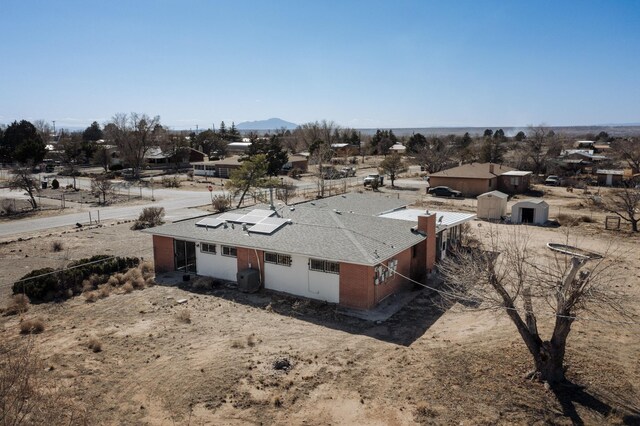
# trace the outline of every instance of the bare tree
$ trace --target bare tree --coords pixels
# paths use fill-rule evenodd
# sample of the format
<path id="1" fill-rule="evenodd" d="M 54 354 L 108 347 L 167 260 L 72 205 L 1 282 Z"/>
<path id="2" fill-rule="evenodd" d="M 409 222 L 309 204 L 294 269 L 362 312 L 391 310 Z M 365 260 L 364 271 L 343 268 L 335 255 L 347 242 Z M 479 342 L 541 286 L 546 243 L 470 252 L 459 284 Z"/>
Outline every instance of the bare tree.
<path id="1" fill-rule="evenodd" d="M 534 176 L 537 176 L 541 173 L 546 172 L 547 164 L 549 157 L 549 146 L 555 137 L 550 128 L 546 127 L 543 123 L 537 126 L 529 126 L 526 139 L 521 143 L 525 152 L 525 156 L 531 166 Z"/>
<path id="2" fill-rule="evenodd" d="M 403 172 L 407 170 L 407 166 L 403 163 L 402 158 L 398 153 L 393 153 L 387 156 L 380 164 L 379 167 L 383 173 L 389 174 L 391 182 L 391 186 L 394 187 L 394 182 L 398 174 Z"/>
<path id="3" fill-rule="evenodd" d="M 31 166 L 19 166 L 11 169 L 11 177 L 9 178 L 8 185 L 11 190 L 22 190 L 26 192 L 29 197 L 30 204 L 33 210 L 37 209 L 37 203 L 35 197 L 39 191 L 38 182 L 34 176 L 32 171 Z"/>
<path id="4" fill-rule="evenodd" d="M 425 138 L 425 144 L 417 147 L 416 146 L 415 161 L 429 173 L 435 173 L 444 169 L 451 164 L 451 150 L 447 144 L 441 138 L 436 137 Z"/>
<path id="5" fill-rule="evenodd" d="M 91 179 L 91 193 L 98 197 L 98 202 L 101 195 L 103 199 L 103 204 L 106 204 L 106 199 L 108 195 L 112 194 L 114 189 L 113 184 L 107 177 L 103 175 L 99 175 Z"/>
<path id="6" fill-rule="evenodd" d="M 105 172 L 107 172 L 110 164 L 110 157 L 108 149 L 104 146 L 97 146 L 92 158 L 92 161 L 94 164 L 102 166 Z"/>
<path id="7" fill-rule="evenodd" d="M 613 143 L 614 150 L 622 160 L 626 161 L 629 167 L 636 173 L 640 173 L 640 140 L 637 138 L 630 138 L 628 139 L 620 140 Z"/>
<path id="8" fill-rule="evenodd" d="M 156 116 L 152 118 L 145 114 L 134 113 L 128 114 L 118 113 L 113 116 L 111 121 L 105 127 L 105 131 L 107 138 L 113 141 L 117 146 L 125 162 L 129 164 L 135 170 L 136 176 L 140 176 L 140 171 L 143 165 L 145 155 L 152 147 L 160 145 L 161 139 L 165 134 L 160 123 L 160 117 Z"/>
<path id="9" fill-rule="evenodd" d="M 477 309 L 503 310 L 515 325 L 519 334 L 533 358 L 535 369 L 530 376 L 551 383 L 557 383 L 565 380 L 565 352 L 568 336 L 577 314 L 595 306 L 604 306 L 620 311 L 618 300 L 606 291 L 606 284 L 613 276 L 612 263 L 602 258 L 597 260 L 583 256 L 568 256 L 555 252 L 555 256 L 541 256 L 531 251 L 528 235 L 517 228 L 504 238 L 494 228 L 490 233 L 490 242 L 475 249 L 462 249 L 442 262 L 439 269 L 446 282 L 445 298 L 451 301 L 465 300 L 472 302 Z M 540 335 L 537 323 L 538 317 L 545 315 L 541 307 L 546 305 L 551 308 L 550 315 L 554 317 L 554 325 L 551 337 L 547 341 Z"/>
<path id="10" fill-rule="evenodd" d="M 606 212 L 614 214 L 623 220 L 630 223 L 633 232 L 638 232 L 638 222 L 640 222 L 640 188 L 626 188 L 613 189 L 604 195 L 600 196 L 599 195 L 591 196 L 590 199 L 594 204 Z"/>
<path id="11" fill-rule="evenodd" d="M 49 376 L 35 346 L 35 341 L 28 337 L 27 341 L 11 342 L 0 342 L 0 424 L 12 426 L 42 424 L 56 424 L 77 425 L 90 423 L 85 413 L 79 405 L 72 400 L 68 391 Z"/>

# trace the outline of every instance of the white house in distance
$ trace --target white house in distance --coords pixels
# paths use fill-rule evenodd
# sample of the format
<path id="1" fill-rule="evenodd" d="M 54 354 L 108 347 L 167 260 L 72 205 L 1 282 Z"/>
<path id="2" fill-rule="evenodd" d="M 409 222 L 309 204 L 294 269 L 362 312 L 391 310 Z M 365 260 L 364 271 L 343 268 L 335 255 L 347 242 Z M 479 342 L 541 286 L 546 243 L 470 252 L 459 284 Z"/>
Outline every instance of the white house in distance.
<path id="1" fill-rule="evenodd" d="M 515 224 L 525 223 L 541 225 L 545 224 L 548 220 L 549 210 L 549 205 L 543 199 L 527 199 L 516 203 L 512 206 L 511 213 L 511 222 Z"/>
<path id="2" fill-rule="evenodd" d="M 477 215 L 479 219 L 495 220 L 499 220 L 507 215 L 507 209 L 508 195 L 502 192 L 496 190 L 481 194 L 477 198 Z"/>
<path id="3" fill-rule="evenodd" d="M 153 247 L 156 272 L 185 271 L 234 282 L 248 271 L 259 279 L 261 286 L 267 289 L 334 303 L 350 308 L 370 309 L 390 295 L 413 286 L 412 280 L 422 281 L 434 266 L 437 255 L 445 251 L 459 233 L 456 227 L 475 215 L 462 214 L 455 223 L 433 212 L 408 209 L 403 201 L 376 195 L 350 193 L 270 210 L 268 206 L 257 206 L 184 221 L 144 230 L 153 235 Z M 404 210 L 405 217 L 391 217 L 386 215 Z M 445 245 L 436 242 L 438 234 Z"/>

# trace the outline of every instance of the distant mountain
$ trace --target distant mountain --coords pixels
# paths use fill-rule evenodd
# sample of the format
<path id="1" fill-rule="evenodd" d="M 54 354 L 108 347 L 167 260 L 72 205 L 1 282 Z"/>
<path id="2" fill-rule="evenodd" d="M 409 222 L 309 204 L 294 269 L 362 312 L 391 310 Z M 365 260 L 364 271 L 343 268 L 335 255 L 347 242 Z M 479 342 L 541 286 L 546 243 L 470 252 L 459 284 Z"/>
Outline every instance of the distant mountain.
<path id="1" fill-rule="evenodd" d="M 271 118 L 266 120 L 250 121 L 237 124 L 236 127 L 239 130 L 277 130 L 283 128 L 290 129 L 292 130 L 298 127 L 298 125 L 294 123 L 283 120 L 279 118 Z"/>

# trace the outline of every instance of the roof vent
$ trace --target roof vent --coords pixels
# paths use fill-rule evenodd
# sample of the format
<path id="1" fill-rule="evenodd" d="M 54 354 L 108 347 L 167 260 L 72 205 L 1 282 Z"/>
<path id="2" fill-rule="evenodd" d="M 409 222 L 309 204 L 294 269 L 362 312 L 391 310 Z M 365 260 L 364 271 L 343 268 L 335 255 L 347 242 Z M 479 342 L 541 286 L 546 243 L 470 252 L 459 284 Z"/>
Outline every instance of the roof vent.
<path id="1" fill-rule="evenodd" d="M 290 207 L 289 210 L 291 211 L 295 211 L 295 207 Z"/>
<path id="2" fill-rule="evenodd" d="M 243 231 L 247 231 L 247 225 L 246 223 L 242 223 L 242 229 Z"/>

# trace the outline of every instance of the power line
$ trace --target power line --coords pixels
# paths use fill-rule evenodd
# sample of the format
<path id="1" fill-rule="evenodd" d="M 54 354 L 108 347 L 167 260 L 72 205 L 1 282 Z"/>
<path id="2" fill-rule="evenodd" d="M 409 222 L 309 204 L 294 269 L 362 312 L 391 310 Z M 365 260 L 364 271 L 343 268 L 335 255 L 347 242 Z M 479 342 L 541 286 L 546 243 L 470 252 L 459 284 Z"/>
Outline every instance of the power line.
<path id="1" fill-rule="evenodd" d="M 529 311 L 519 308 L 502 306 L 496 309 L 512 310 L 522 314 L 529 314 L 546 317 L 555 317 L 569 319 L 579 321 L 585 321 L 600 322 L 621 325 L 640 325 L 640 322 L 630 321 L 616 321 L 594 318 L 588 318 L 555 314 L 537 314 L 533 311 Z M 430 286 L 407 277 L 396 271 L 391 270 L 388 266 L 381 263 L 382 266 L 388 269 L 392 272 L 411 282 L 443 295 L 447 295 L 453 298 L 477 303 L 482 300 L 476 299 L 449 292 Z"/>

